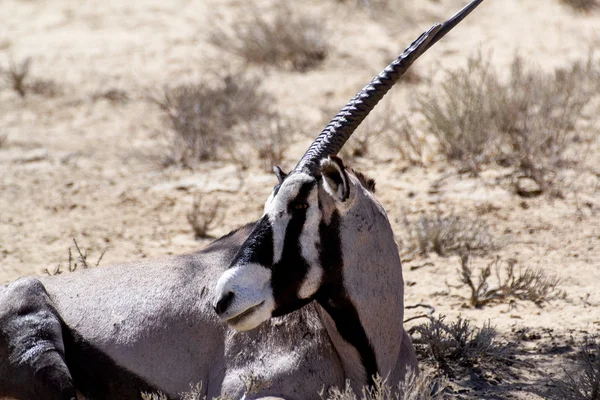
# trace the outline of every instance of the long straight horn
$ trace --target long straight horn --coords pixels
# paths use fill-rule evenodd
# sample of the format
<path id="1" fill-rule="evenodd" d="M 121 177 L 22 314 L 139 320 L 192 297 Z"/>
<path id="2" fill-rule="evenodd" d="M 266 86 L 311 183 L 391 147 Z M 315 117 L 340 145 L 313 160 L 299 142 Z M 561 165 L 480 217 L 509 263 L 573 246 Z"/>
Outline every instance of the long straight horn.
<path id="1" fill-rule="evenodd" d="M 474 0 L 466 6 L 443 24 L 436 24 L 416 40 L 394 61 L 389 65 L 347 103 L 331 121 L 314 141 L 295 168 L 295 172 L 310 170 L 324 157 L 337 154 L 354 131 L 362 122 L 376 105 L 413 63 L 417 59 L 427 50 L 450 31 L 480 4 L 484 0 Z"/>

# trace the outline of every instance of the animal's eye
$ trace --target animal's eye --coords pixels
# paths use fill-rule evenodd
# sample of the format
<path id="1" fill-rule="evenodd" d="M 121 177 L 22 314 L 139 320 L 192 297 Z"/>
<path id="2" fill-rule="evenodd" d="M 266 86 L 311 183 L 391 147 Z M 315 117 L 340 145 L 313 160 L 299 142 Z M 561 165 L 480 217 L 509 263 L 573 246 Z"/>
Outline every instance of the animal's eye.
<path id="1" fill-rule="evenodd" d="M 298 204 L 294 204 L 294 209 L 299 210 L 306 209 L 308 208 L 308 204 L 306 203 L 296 203 Z"/>

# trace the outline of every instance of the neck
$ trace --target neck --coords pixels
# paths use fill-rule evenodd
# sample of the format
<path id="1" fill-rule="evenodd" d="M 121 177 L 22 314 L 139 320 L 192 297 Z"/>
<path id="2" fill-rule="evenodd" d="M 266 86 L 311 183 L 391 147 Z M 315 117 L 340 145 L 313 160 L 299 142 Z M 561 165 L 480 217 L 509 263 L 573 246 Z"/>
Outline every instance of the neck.
<path id="1" fill-rule="evenodd" d="M 325 314 L 322 318 L 342 363 L 345 373 L 355 391 L 363 385 L 373 383 L 373 376 L 377 374 L 395 384 L 403 377 L 407 362 L 412 362 L 413 354 L 401 354 L 401 349 L 406 347 L 403 325 L 403 281 L 400 261 L 391 229 L 385 213 L 376 202 L 364 202 L 360 212 L 363 218 L 349 218 L 348 224 L 365 224 L 360 226 L 348 226 L 342 217 L 333 216 L 326 235 L 321 235 L 322 246 L 332 258 L 321 260 L 322 266 L 327 266 L 329 279 L 324 283 L 317 299 Z M 338 249 L 340 258 L 335 259 L 332 249 Z"/>
<path id="2" fill-rule="evenodd" d="M 374 376 L 379 373 L 375 353 L 373 348 L 362 325 L 356 309 L 348 297 L 341 296 L 337 298 L 320 299 L 318 311 L 330 338 L 340 358 L 345 377 L 349 379 L 354 390 L 358 392 L 363 385 L 372 385 Z"/>

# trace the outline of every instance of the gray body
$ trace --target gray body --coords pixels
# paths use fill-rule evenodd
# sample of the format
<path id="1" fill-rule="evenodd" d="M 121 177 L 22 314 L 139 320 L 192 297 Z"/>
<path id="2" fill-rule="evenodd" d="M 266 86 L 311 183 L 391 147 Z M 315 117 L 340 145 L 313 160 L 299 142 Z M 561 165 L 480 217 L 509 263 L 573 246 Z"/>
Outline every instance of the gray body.
<path id="1" fill-rule="evenodd" d="M 96 268 L 65 275 L 40 279 L 24 278 L 0 289 L 0 396 L 14 396 L 20 399 L 68 399 L 69 392 L 60 393 L 61 388 L 40 382 L 36 388 L 37 371 L 46 365 L 75 378 L 81 365 L 62 364 L 65 357 L 59 319 L 63 320 L 67 327 L 112 360 L 121 369 L 128 371 L 171 397 L 188 390 L 191 384 L 202 383 L 209 397 L 226 394 L 234 398 L 241 398 L 245 389 L 241 377 L 253 375 L 270 382 L 270 387 L 246 396 L 247 400 L 271 395 L 289 399 L 317 399 L 319 390 L 333 385 L 342 386 L 349 377 L 344 368 L 344 364 L 352 365 L 353 360 L 344 360 L 344 345 L 335 335 L 335 329 L 320 306 L 314 303 L 290 314 L 269 320 L 253 331 L 236 332 L 221 322 L 212 309 L 213 290 L 216 280 L 226 268 L 250 230 L 244 227 L 236 233 L 213 244 L 195 254 Z M 125 393 L 116 385 L 111 393 L 110 383 L 92 382 L 92 399 L 95 385 L 106 385 L 108 389 L 99 398 L 116 399 L 139 398 L 137 391 Z M 32 357 L 18 355 L 36 348 L 42 353 Z M 76 378 L 73 386 L 85 395 L 89 388 L 79 388 Z M 415 365 L 414 354 L 410 355 L 406 360 Z M 395 337 L 399 346 L 403 337 Z M 51 334 L 39 335 L 47 329 Z M 97 362 L 91 357 L 89 363 Z"/>

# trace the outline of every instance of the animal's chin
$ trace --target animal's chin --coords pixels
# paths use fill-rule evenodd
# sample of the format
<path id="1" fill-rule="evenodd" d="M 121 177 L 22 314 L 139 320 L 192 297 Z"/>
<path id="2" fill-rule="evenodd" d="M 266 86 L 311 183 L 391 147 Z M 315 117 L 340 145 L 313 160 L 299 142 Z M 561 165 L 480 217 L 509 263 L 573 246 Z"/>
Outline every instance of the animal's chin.
<path id="1" fill-rule="evenodd" d="M 259 325 L 270 317 L 270 315 L 262 315 L 266 314 L 265 303 L 264 301 L 227 320 L 226 323 L 234 329 L 238 331 L 245 331 L 253 329 L 259 326 Z"/>

